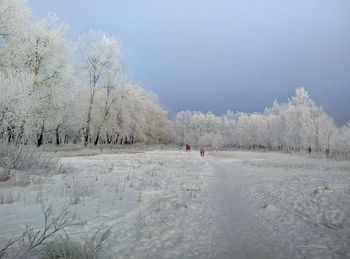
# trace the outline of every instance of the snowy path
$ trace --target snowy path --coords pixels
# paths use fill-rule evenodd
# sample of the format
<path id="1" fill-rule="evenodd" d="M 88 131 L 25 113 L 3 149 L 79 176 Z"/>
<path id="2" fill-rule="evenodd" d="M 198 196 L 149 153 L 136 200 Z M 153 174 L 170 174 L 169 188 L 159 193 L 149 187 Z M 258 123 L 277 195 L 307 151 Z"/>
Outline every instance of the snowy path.
<path id="1" fill-rule="evenodd" d="M 214 219 L 216 230 L 212 240 L 214 249 L 213 253 L 215 258 L 260 258 L 271 255 L 266 247 L 269 243 L 266 244 L 264 228 L 261 227 L 259 220 L 256 216 L 254 204 L 246 191 L 247 186 L 252 185 L 252 180 L 243 172 L 237 167 L 230 167 L 224 164 L 212 157 L 208 157 L 208 161 L 212 167 L 215 175 L 214 180 L 208 190 L 208 202 L 209 206 L 208 208 L 211 212 Z"/>
<path id="2" fill-rule="evenodd" d="M 266 158 L 259 158 L 259 154 L 241 152 L 236 158 L 224 159 L 210 156 L 206 157 L 207 161 L 213 169 L 213 180 L 207 189 L 206 195 L 208 206 L 208 216 L 210 212 L 217 230 L 213 236 L 214 249 L 213 254 L 215 258 L 335 258 L 349 258 L 350 229 L 349 220 L 350 213 L 349 190 L 350 176 L 348 170 L 337 164 L 330 170 L 319 171 L 323 166 L 314 164 L 323 161 L 315 160 L 310 165 L 309 160 L 296 159 L 293 165 L 290 161 L 277 165 L 273 163 L 273 159 L 286 159 L 286 154 L 270 155 Z M 328 166 L 329 162 L 325 161 L 324 165 Z M 297 171 L 294 167 L 299 167 Z"/>

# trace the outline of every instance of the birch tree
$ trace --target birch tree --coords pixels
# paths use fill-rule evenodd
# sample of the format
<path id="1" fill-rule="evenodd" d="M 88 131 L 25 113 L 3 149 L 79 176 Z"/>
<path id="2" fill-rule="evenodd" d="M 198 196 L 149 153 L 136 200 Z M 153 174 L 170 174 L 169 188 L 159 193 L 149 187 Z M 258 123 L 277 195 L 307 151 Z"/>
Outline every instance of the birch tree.
<path id="1" fill-rule="evenodd" d="M 118 42 L 112 38 L 99 32 L 92 31 L 88 34 L 84 35 L 80 38 L 80 50 L 82 61 L 83 76 L 88 87 L 88 95 L 87 99 L 88 104 L 86 114 L 86 119 L 84 127 L 84 146 L 91 142 L 91 133 L 92 115 L 95 103 L 96 94 L 101 89 L 105 88 L 107 95 L 106 100 L 111 97 L 109 94 L 113 87 L 114 80 L 113 76 L 118 70 L 119 65 L 118 60 L 120 52 L 120 47 Z"/>

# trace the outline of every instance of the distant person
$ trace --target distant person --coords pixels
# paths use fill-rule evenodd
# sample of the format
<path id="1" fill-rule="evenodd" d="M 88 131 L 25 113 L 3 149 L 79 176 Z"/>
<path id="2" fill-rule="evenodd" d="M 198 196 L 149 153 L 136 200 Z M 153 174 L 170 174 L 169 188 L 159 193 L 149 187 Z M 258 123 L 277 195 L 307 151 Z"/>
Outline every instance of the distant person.
<path id="1" fill-rule="evenodd" d="M 190 145 L 186 144 L 186 152 L 190 151 L 189 150 L 189 146 Z"/>
<path id="2" fill-rule="evenodd" d="M 188 145 L 188 151 L 191 151 L 191 147 L 192 146 Z"/>
<path id="3" fill-rule="evenodd" d="M 200 151 L 200 155 L 203 156 L 204 156 L 205 152 L 204 148 L 201 148 Z"/>

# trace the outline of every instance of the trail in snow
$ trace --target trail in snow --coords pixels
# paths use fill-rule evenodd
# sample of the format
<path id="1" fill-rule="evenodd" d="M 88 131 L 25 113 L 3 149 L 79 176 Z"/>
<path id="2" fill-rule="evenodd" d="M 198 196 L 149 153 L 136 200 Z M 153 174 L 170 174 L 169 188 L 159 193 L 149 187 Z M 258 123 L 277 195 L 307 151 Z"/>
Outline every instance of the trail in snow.
<path id="1" fill-rule="evenodd" d="M 279 258 L 332 257 L 345 258 L 349 257 L 350 228 L 348 220 L 350 215 L 349 192 L 349 173 L 341 167 L 330 172 L 317 170 L 317 166 L 311 170 L 305 170 L 302 159 L 298 161 L 300 168 L 297 170 L 286 167 L 282 168 L 271 167 L 271 161 L 265 162 L 263 158 L 256 158 L 255 154 L 246 152 L 243 159 L 236 159 L 227 160 L 220 158 L 209 156 L 205 158 L 213 170 L 214 176 L 205 193 L 208 215 L 213 220 L 216 230 L 212 237 L 213 249 L 212 253 L 215 258 Z M 269 155 L 266 160 L 273 160 L 275 155 Z M 278 158 L 283 159 L 285 155 L 281 154 Z M 323 162 L 315 160 L 314 164 Z M 319 190 L 315 191 L 316 186 Z"/>
<path id="2" fill-rule="evenodd" d="M 213 157 L 208 157 L 208 161 L 212 167 L 215 175 L 207 193 L 208 203 L 208 214 L 213 217 L 215 224 L 215 231 L 212 239 L 214 251 L 212 251 L 215 258 L 270 258 L 278 255 L 278 247 L 276 247 L 276 238 L 269 235 L 267 228 L 263 225 L 256 212 L 261 208 L 260 204 L 249 196 L 247 190 L 255 181 L 246 172 L 242 172 L 238 166 L 234 167 L 229 167 Z"/>

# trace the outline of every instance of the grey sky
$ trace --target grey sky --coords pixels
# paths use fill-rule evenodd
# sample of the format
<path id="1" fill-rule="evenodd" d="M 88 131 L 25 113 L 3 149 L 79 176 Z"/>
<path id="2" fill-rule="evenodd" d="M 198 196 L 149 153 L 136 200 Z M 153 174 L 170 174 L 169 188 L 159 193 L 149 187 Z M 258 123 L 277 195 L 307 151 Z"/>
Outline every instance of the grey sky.
<path id="1" fill-rule="evenodd" d="M 144 87 L 159 95 L 161 103 L 172 113 L 182 110 L 194 110 L 211 111 L 217 114 L 224 113 L 227 109 L 248 112 L 262 112 L 265 106 L 270 106 L 274 99 L 285 101 L 294 94 L 295 88 L 302 86 L 308 91 L 317 104 L 322 105 L 338 124 L 342 124 L 350 120 L 350 0 L 171 0 L 45 0 L 28 0 L 29 5 L 33 8 L 36 17 L 44 17 L 50 10 L 70 24 L 74 36 L 88 31 L 92 28 L 105 31 L 120 41 L 123 47 L 128 53 L 126 63 L 129 74 Z"/>

